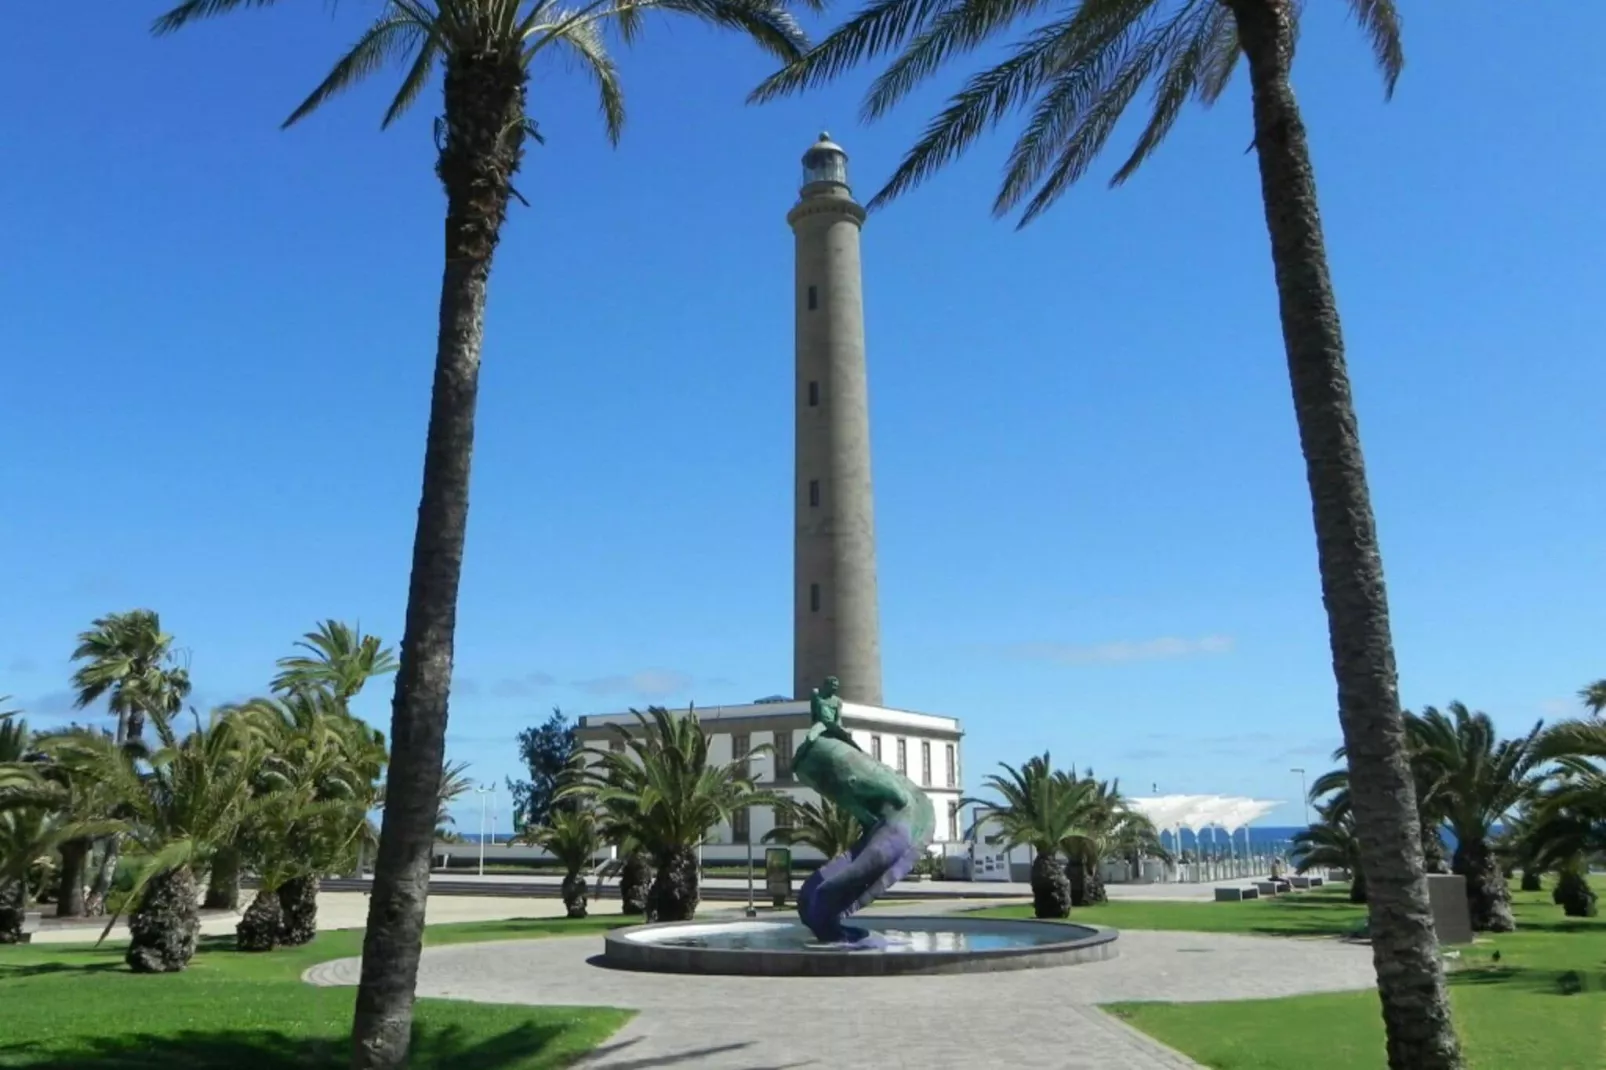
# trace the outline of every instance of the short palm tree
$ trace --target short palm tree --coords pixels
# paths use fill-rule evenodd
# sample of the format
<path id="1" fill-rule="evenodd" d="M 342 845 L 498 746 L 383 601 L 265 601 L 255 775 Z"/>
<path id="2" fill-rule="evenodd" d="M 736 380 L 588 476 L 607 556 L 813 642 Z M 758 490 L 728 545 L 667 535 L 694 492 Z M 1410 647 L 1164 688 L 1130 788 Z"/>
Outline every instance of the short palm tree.
<path id="1" fill-rule="evenodd" d="M 1118 780 L 1096 780 L 1090 768 L 1085 777 L 1078 779 L 1073 771 L 1055 774 L 1064 778 L 1067 792 L 1072 796 L 1075 818 L 1072 830 L 1059 845 L 1067 860 L 1066 869 L 1073 907 L 1103 904 L 1108 898 L 1100 867 L 1106 859 L 1124 857 L 1137 853 L 1152 855 L 1163 853 L 1158 832 L 1147 817 L 1131 808 L 1120 791 Z"/>
<path id="2" fill-rule="evenodd" d="M 1371 873 L 1370 930 L 1377 953 L 1389 1062 L 1392 1070 L 1449 1070 L 1461 1064 L 1422 871 L 1381 557 L 1320 213 L 1309 140 L 1290 80 L 1303 5 L 1299 0 L 1066 0 L 1052 5 L 1011 0 L 871 0 L 804 57 L 761 84 L 752 97 L 762 101 L 832 81 L 868 60 L 888 57 L 861 109 L 867 120 L 883 116 L 955 59 L 997 47 L 997 39 L 1009 34 L 1005 55 L 971 77 L 931 122 L 869 206 L 882 205 L 935 174 L 1008 116 L 1025 110 L 1025 126 L 1011 149 L 993 209 L 1000 216 L 1020 210 L 1021 225 L 1038 218 L 1086 173 L 1144 86 L 1152 86 L 1152 110 L 1111 184 L 1122 184 L 1157 150 L 1190 99 L 1208 107 L 1220 99 L 1241 61 L 1248 68 L 1253 136 L 1296 419 L 1307 473 L 1341 722 L 1355 790 L 1365 797 L 1355 814 Z M 1368 41 L 1389 96 L 1405 64 L 1395 0 L 1344 0 Z"/>
<path id="3" fill-rule="evenodd" d="M 15 944 L 22 938 L 22 922 L 40 891 L 38 868 L 49 864 L 68 832 L 59 815 L 47 807 L 12 805 L 0 810 L 0 945 Z"/>
<path id="4" fill-rule="evenodd" d="M 106 785 L 125 815 L 110 824 L 141 848 L 141 859 L 129 898 L 134 906 L 129 919 L 131 939 L 125 958 L 135 972 L 172 972 L 184 969 L 194 954 L 199 933 L 197 870 L 205 867 L 218 846 L 231 841 L 252 810 L 251 778 L 260 756 L 236 718 L 218 713 L 182 738 L 166 712 L 147 711 L 159 745 L 146 758 L 143 746 L 125 747 L 100 734 L 78 731 L 51 737 L 50 752 L 63 764 Z"/>
<path id="5" fill-rule="evenodd" d="M 1559 876 L 1552 897 L 1570 917 L 1595 917 L 1597 898 L 1587 879 L 1591 860 L 1606 856 L 1606 722 L 1594 719 L 1564 721 L 1546 730 L 1536 747 L 1541 757 L 1556 762 L 1531 810 L 1523 850 L 1538 870 L 1554 870 Z"/>
<path id="6" fill-rule="evenodd" d="M 588 887 L 583 874 L 604 847 L 598 816 L 589 806 L 553 808 L 547 823 L 539 826 L 526 826 L 515 841 L 540 847 L 553 857 L 564 869 L 561 893 L 568 917 L 576 919 L 587 917 Z"/>
<path id="7" fill-rule="evenodd" d="M 249 862 L 259 877 L 259 891 L 237 930 L 238 945 L 244 950 L 268 950 L 277 945 L 300 946 L 316 936 L 317 896 L 321 876 L 349 866 L 367 829 L 367 812 L 378 802 L 378 777 L 385 759 L 384 747 L 367 726 L 347 712 L 344 700 L 321 688 L 305 688 L 276 699 L 257 699 L 233 712 L 258 741 L 262 757 L 252 777 L 252 790 L 258 804 L 251 819 L 242 825 L 235 844 L 239 857 Z"/>
<path id="8" fill-rule="evenodd" d="M 326 733 L 337 733 L 349 765 L 345 775 L 367 798 L 350 797 L 354 803 L 374 803 L 373 783 L 379 776 L 388 758 L 382 735 L 351 715 L 349 705 L 372 678 L 395 672 L 396 659 L 380 638 L 335 620 L 326 620 L 294 645 L 304 652 L 278 659 L 279 672 L 269 686 L 282 700 L 276 708 L 272 700 L 265 703 L 269 725 L 282 732 L 287 725 L 293 728 L 291 742 L 300 747 Z M 280 940 L 293 946 L 309 942 L 316 934 L 317 895 L 323 870 L 314 869 L 289 876 L 277 891 L 282 910 Z M 209 878 L 204 906 L 220 909 L 237 909 L 241 852 L 233 844 L 218 850 Z M 361 844 L 371 838 L 365 817 L 356 846 L 360 855 Z M 336 859 L 319 855 L 319 864 L 333 866 Z M 334 854 L 343 861 L 349 853 L 343 847 Z"/>
<path id="9" fill-rule="evenodd" d="M 983 783 L 998 799 L 961 799 L 960 806 L 977 804 L 979 820 L 989 820 L 999 827 L 1006 850 L 1025 845 L 1035 852 L 1030 873 L 1036 918 L 1065 918 L 1072 908 L 1070 882 L 1059 856 L 1062 844 L 1077 831 L 1077 811 L 1081 801 L 1071 779 L 1053 770 L 1049 753 L 1030 759 L 1018 768 L 1000 762 L 1003 773 L 988 774 Z"/>
<path id="10" fill-rule="evenodd" d="M 646 715 L 636 712 L 637 727 L 613 726 L 624 749 L 595 752 L 558 796 L 588 799 L 600 810 L 604 826 L 626 844 L 639 845 L 649 858 L 654 871 L 645 912 L 651 921 L 678 921 L 693 918 L 699 901 L 698 848 L 712 829 L 746 807 L 782 805 L 784 797 L 758 789 L 751 774 L 750 755 L 724 764 L 711 762 L 708 741 L 694 710 L 678 716 L 661 707 L 650 707 Z"/>
<path id="11" fill-rule="evenodd" d="M 1494 847 L 1494 827 L 1534 795 L 1541 779 L 1536 771 L 1543 761 L 1537 744 L 1543 725 L 1537 724 L 1526 736 L 1501 740 L 1490 718 L 1455 701 L 1444 712 L 1428 706 L 1421 715 L 1410 715 L 1414 735 L 1419 741 L 1421 759 L 1433 784 L 1431 796 L 1442 801 L 1446 820 L 1457 842 L 1452 859 L 1452 871 L 1465 876 L 1470 919 L 1474 931 L 1510 932 L 1515 928 L 1507 882 Z"/>
<path id="12" fill-rule="evenodd" d="M 817 802 L 812 801 L 788 799 L 778 807 L 785 820 L 764 834 L 761 841 L 789 846 L 807 846 L 817 851 L 828 860 L 849 852 L 863 836 L 864 831 L 855 815 L 828 799 Z"/>
<path id="13" fill-rule="evenodd" d="M 1318 820 L 1308 827 L 1297 831 L 1292 838 L 1291 858 L 1298 873 L 1304 874 L 1320 868 L 1347 870 L 1350 874 L 1349 901 L 1358 904 L 1367 902 L 1367 886 L 1361 862 L 1359 843 L 1355 834 L 1353 813 L 1346 804 L 1329 802 L 1316 804 Z"/>
<path id="14" fill-rule="evenodd" d="M 439 69 L 444 96 L 435 128 L 437 174 L 446 192 L 445 242 L 434 381 L 407 610 L 393 710 L 391 778 L 404 790 L 408 804 L 385 809 L 354 1026 L 354 1070 L 398 1067 L 406 1061 L 434 825 L 430 799 L 444 756 L 457 599 L 465 541 L 476 402 L 489 276 L 527 141 L 540 138 L 526 104 L 531 67 L 563 57 L 575 61 L 597 86 L 607 136 L 616 142 L 625 121 L 622 88 L 603 33 L 610 24 L 627 40 L 636 35 L 645 16 L 658 10 L 741 32 L 783 62 L 798 58 L 807 41 L 779 0 L 589 0 L 573 8 L 551 0 L 386 0 L 376 21 L 285 122 L 288 127 L 391 61 L 403 64 L 402 82 L 383 117 L 387 126 L 416 102 Z M 185 0 L 155 23 L 158 34 L 174 31 L 199 18 L 262 5 L 272 0 Z"/>
<path id="15" fill-rule="evenodd" d="M 1447 802 L 1436 781 L 1436 771 L 1427 756 L 1421 736 L 1423 726 L 1417 719 L 1408 717 L 1405 724 L 1407 761 L 1411 772 L 1418 815 L 1418 823 L 1425 870 L 1429 873 L 1448 873 L 1452 870 L 1443 833 L 1446 823 L 1445 809 Z M 1310 786 L 1309 797 L 1313 803 L 1324 798 L 1341 811 L 1350 807 L 1350 775 L 1347 764 L 1318 777 Z M 1333 761 L 1347 763 L 1347 750 L 1342 746 L 1333 751 Z"/>

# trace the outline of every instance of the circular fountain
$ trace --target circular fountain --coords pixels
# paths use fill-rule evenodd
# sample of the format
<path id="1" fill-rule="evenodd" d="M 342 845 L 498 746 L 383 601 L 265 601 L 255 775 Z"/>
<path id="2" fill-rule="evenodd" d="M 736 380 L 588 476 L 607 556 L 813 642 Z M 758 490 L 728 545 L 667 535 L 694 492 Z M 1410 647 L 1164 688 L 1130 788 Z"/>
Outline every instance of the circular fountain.
<path id="1" fill-rule="evenodd" d="M 636 925 L 606 933 L 603 963 L 619 968 L 674 973 L 774 976 L 862 976 L 969 973 L 1052 967 L 1109 959 L 1117 955 L 1116 929 L 1055 922 L 955 916 L 882 916 L 854 919 L 855 941 L 845 944 L 820 943 L 799 921 L 785 918 Z"/>

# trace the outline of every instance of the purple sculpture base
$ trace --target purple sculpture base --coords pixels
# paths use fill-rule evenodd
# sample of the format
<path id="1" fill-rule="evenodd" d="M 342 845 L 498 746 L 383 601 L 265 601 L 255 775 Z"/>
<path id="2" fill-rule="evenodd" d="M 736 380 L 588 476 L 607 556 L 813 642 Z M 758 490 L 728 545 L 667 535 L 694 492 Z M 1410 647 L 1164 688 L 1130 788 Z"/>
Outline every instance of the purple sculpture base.
<path id="1" fill-rule="evenodd" d="M 923 848 L 913 842 L 903 825 L 883 821 L 864 834 L 849 852 L 832 859 L 806 879 L 798 895 L 798 913 L 801 921 L 823 944 L 842 945 L 852 943 L 856 932 L 862 940 L 865 931 L 845 928 L 841 921 L 867 906 L 913 869 Z"/>

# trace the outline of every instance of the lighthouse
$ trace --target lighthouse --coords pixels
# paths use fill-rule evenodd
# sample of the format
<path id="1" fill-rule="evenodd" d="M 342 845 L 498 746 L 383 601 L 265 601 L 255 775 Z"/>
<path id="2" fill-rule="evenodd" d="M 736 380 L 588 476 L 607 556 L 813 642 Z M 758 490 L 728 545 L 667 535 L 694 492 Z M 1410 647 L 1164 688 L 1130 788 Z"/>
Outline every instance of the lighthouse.
<path id="1" fill-rule="evenodd" d="M 823 133 L 804 155 L 800 196 L 786 217 L 795 235 L 795 376 L 794 698 L 803 699 L 828 675 L 840 677 L 844 701 L 880 707 L 883 699 L 860 238 L 866 212 L 854 199 L 848 180 L 847 153 Z"/>

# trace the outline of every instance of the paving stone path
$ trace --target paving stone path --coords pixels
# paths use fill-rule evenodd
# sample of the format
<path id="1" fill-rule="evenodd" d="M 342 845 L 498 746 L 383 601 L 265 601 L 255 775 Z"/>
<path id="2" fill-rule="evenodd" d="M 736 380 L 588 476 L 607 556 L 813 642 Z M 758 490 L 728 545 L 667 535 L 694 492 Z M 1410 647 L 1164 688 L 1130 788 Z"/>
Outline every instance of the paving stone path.
<path id="1" fill-rule="evenodd" d="M 1106 962 L 1003 973 L 922 977 L 807 979 L 669 976 L 605 969 L 592 961 L 602 950 L 601 936 L 462 945 L 425 950 L 420 971 L 418 995 L 471 1001 L 541 1005 L 611 1005 L 640 1011 L 628 1026 L 580 1065 L 590 1070 L 858 1070 L 1180 1070 L 1198 1065 L 1097 1010 L 1097 1004 L 1143 1000 L 1177 1002 L 1267 998 L 1374 986 L 1370 948 L 1331 940 L 1122 931 L 1119 957 Z M 359 959 L 344 959 L 314 967 L 305 978 L 316 985 L 354 985 L 359 978 Z"/>

